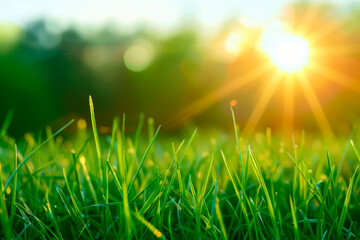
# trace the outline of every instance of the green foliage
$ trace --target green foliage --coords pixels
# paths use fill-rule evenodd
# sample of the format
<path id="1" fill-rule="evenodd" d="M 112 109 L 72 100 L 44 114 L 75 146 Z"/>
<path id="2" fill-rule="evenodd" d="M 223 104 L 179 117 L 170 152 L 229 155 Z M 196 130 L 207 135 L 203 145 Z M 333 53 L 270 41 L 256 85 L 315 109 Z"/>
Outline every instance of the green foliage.
<path id="1" fill-rule="evenodd" d="M 0 200 L 0 239 L 190 239 L 359 239 L 360 215 L 360 179 L 357 170 L 359 163 L 358 141 L 354 132 L 352 140 L 340 139 L 326 146 L 315 136 L 302 137 L 300 147 L 296 144 L 295 139 L 283 142 L 279 137 L 260 133 L 254 134 L 250 141 L 243 139 L 237 129 L 234 117 L 235 136 L 231 137 L 228 133 L 201 129 L 197 129 L 184 140 L 162 136 L 159 128 L 155 131 L 153 119 L 148 120 L 148 131 L 145 135 L 143 129 L 144 118 L 140 116 L 140 122 L 135 133 L 125 135 L 125 116 L 121 124 L 118 118 L 114 119 L 111 135 L 98 135 L 93 104 L 90 97 L 90 111 L 92 123 L 92 135 L 90 129 L 78 129 L 68 137 L 58 136 L 72 121 L 53 134 L 50 128 L 47 129 L 47 138 L 43 141 L 34 138 L 31 134 L 16 143 L 6 133 L 7 126 L 2 128 L 0 147 L 0 183 L 2 196 Z M 340 161 L 343 170 L 340 174 L 335 167 Z M 348 150 L 349 145 L 353 145 L 353 151 Z M 333 159 L 340 159 L 333 164 Z"/>

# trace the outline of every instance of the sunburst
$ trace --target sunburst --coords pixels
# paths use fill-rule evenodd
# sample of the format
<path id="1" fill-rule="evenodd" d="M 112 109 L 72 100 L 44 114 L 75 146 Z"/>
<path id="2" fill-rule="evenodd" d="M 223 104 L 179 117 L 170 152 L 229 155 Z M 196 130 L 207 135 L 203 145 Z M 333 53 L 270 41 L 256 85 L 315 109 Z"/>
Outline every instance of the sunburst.
<path id="1" fill-rule="evenodd" d="M 252 81 L 269 74 L 269 81 L 252 112 L 243 130 L 243 135 L 250 135 L 256 128 L 273 95 L 280 84 L 284 86 L 284 107 L 283 122 L 284 128 L 289 133 L 293 133 L 294 117 L 294 95 L 295 91 L 301 91 L 308 103 L 313 114 L 315 120 L 324 136 L 333 138 L 333 131 L 310 80 L 309 73 L 314 73 L 328 80 L 347 88 L 360 92 L 360 87 L 352 77 L 333 68 L 329 67 L 317 60 L 319 57 L 324 58 L 341 55 L 348 55 L 360 51 L 360 45 L 344 45 L 316 47 L 317 43 L 323 39 L 328 37 L 344 25 L 344 21 L 332 21 L 325 24 L 320 28 L 310 33 L 311 27 L 318 13 L 319 7 L 313 7 L 303 14 L 303 19 L 298 25 L 296 31 L 291 31 L 288 27 L 286 30 L 265 32 L 260 41 L 261 49 L 265 52 L 268 57 L 268 61 L 250 71 L 236 80 L 232 81 L 195 102 L 182 111 L 173 119 L 172 124 L 176 124 L 187 120 L 208 108 L 209 106 Z M 295 88 L 295 84 L 302 86 L 299 89 Z"/>
<path id="2" fill-rule="evenodd" d="M 277 34 L 272 34 L 264 35 L 261 40 L 261 44 L 263 49 L 268 55 L 272 61 L 278 68 L 284 72 L 292 73 L 293 72 L 300 71 L 303 67 L 307 65 L 309 61 L 310 51 L 309 43 L 303 38 L 297 35 L 289 33 L 279 33 Z"/>

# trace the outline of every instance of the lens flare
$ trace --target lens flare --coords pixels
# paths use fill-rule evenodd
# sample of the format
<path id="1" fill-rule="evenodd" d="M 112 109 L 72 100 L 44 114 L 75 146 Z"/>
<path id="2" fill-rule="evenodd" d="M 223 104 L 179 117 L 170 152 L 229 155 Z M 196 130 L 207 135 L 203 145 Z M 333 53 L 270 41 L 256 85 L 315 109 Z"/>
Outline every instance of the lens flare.
<path id="1" fill-rule="evenodd" d="M 155 53 L 154 49 L 151 43 L 147 42 L 140 42 L 129 47 L 125 52 L 123 57 L 125 66 L 131 71 L 136 72 L 140 72 L 146 69 L 151 63 L 154 57 Z"/>
<path id="2" fill-rule="evenodd" d="M 261 46 L 264 51 L 271 59 L 274 64 L 279 67 L 279 69 L 285 72 L 295 72 L 301 70 L 305 66 L 306 66 L 309 60 L 310 52 L 309 44 L 306 40 L 299 36 L 292 34 L 279 33 L 274 35 L 265 35 L 261 40 Z"/>

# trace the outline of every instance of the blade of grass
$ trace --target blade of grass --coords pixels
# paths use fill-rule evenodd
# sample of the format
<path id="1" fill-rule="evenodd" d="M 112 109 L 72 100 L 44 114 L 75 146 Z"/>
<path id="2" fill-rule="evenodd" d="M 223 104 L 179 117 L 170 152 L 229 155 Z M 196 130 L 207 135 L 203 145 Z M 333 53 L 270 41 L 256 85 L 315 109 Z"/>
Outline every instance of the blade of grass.
<path id="1" fill-rule="evenodd" d="M 149 118 L 147 119 L 148 129 L 148 140 L 150 143 L 152 138 L 153 138 L 155 130 L 154 129 L 154 120 L 153 118 Z M 150 150 L 150 154 L 151 158 L 155 163 L 156 161 L 156 156 L 155 151 L 153 146 Z"/>
<path id="2" fill-rule="evenodd" d="M 217 200 L 216 204 L 216 208 L 215 206 L 217 218 L 219 222 L 221 231 L 222 238 L 226 240 L 228 239 L 228 238 L 225 225 L 222 215 L 222 214 L 219 202 Z"/>
<path id="3" fill-rule="evenodd" d="M 340 177 L 343 165 L 346 158 L 347 153 L 351 143 L 351 145 L 353 145 L 352 141 L 352 137 L 355 131 L 355 127 L 351 132 L 349 136 L 344 150 L 338 165 L 336 179 L 335 177 L 335 182 L 339 182 L 338 181 Z"/>
<path id="4" fill-rule="evenodd" d="M 291 195 L 289 196 L 290 200 L 290 204 L 292 216 L 294 228 L 295 239 L 298 240 L 300 240 L 301 239 L 299 234 L 299 230 L 296 216 L 295 209 L 297 207 L 295 207 L 291 197 Z"/>
<path id="5" fill-rule="evenodd" d="M 123 181 L 122 188 L 123 203 L 123 207 L 125 218 L 126 233 L 127 239 L 131 239 L 132 237 L 132 233 L 131 229 L 133 228 L 133 224 L 132 219 L 130 213 L 130 208 L 129 204 L 128 195 L 127 185 L 125 181 Z"/>
<path id="6" fill-rule="evenodd" d="M 11 238 L 11 228 L 10 228 L 8 216 L 7 211 L 5 200 L 1 195 L 0 197 L 0 223 L 2 227 L 2 231 L 1 230 L 0 233 L 2 232 L 4 234 L 5 239 L 10 240 Z M 2 167 L 0 162 L 0 188 L 2 191 L 6 191 L 3 186 L 2 179 Z"/>
<path id="7" fill-rule="evenodd" d="M 144 114 L 141 113 L 139 118 L 139 122 L 135 133 L 134 140 L 134 144 L 135 150 L 138 149 L 139 140 L 140 136 L 144 121 Z"/>
<path id="8" fill-rule="evenodd" d="M 354 143 L 353 140 L 350 140 L 352 146 L 356 155 L 358 160 L 360 161 L 360 153 L 358 149 Z"/>
<path id="9" fill-rule="evenodd" d="M 350 183 L 347 191 L 346 196 L 344 203 L 342 212 L 340 218 L 337 228 L 337 239 L 341 239 L 342 230 L 348 211 L 350 200 L 353 184 L 355 176 L 359 167 L 357 167 L 352 177 L 351 179 L 350 177 Z"/>
<path id="10" fill-rule="evenodd" d="M 43 231 L 44 233 L 48 238 L 49 239 L 59 239 L 57 235 L 44 223 L 34 214 L 22 198 L 21 200 L 24 206 L 22 206 L 19 204 L 16 206 L 21 207 L 25 210 L 26 214 L 27 213 L 35 219 L 35 220 L 39 225 Z M 53 237 L 50 236 L 52 235 Z"/>
<path id="11" fill-rule="evenodd" d="M 323 223 L 325 219 L 324 218 L 324 209 L 327 207 L 326 202 L 327 201 L 325 201 L 321 204 L 319 213 L 318 218 L 321 222 L 321 223 L 317 225 L 317 230 L 316 228 L 317 234 L 317 235 L 318 240 L 323 233 Z M 334 177 L 335 171 L 335 166 L 333 165 L 330 172 L 327 183 L 324 189 L 323 195 L 323 199 L 326 200 L 328 194 L 330 190 L 330 185 Z"/>
<path id="12" fill-rule="evenodd" d="M 89 96 L 89 104 L 90 108 L 91 120 L 93 132 L 95 143 L 97 155 L 99 162 L 99 167 L 101 170 L 101 161 L 102 155 L 101 150 L 99 137 L 98 135 L 96 122 L 95 117 L 93 101 L 91 96 Z"/>
<path id="13" fill-rule="evenodd" d="M 204 196 L 206 192 L 206 189 L 210 175 L 212 168 L 212 166 L 214 157 L 213 154 L 210 158 L 210 164 L 207 171 L 205 180 L 203 184 L 203 187 L 201 191 L 198 195 L 198 200 L 197 204 L 198 206 L 198 210 L 197 223 L 198 221 L 197 227 L 197 231 L 199 235 L 201 231 L 201 223 L 200 219 L 201 217 L 203 204 L 204 200 Z"/>
<path id="14" fill-rule="evenodd" d="M 98 160 L 100 176 L 100 180 L 102 183 L 102 189 L 103 197 L 106 198 L 107 194 L 107 173 L 105 168 L 106 166 L 102 159 L 102 154 L 99 137 L 97 129 L 96 121 L 95 117 L 94 106 L 93 101 L 91 96 L 89 94 L 89 103 L 91 119 L 92 126 L 95 144 Z M 101 219 L 102 225 L 104 225 L 106 230 L 107 229 L 106 216 L 106 209 L 103 209 L 103 214 L 101 215 Z"/>
<path id="15" fill-rule="evenodd" d="M 330 179 L 329 180 L 331 185 L 329 186 L 331 186 L 331 190 L 330 192 L 332 196 L 332 200 L 334 205 L 335 219 L 336 222 L 338 218 L 337 206 L 336 208 L 337 205 L 336 202 L 335 190 L 335 188 L 334 185 L 335 187 L 334 179 L 332 178 Z M 331 160 L 329 154 L 328 149 L 326 149 L 326 156 L 328 164 L 328 169 L 331 170 L 332 166 Z"/>
<path id="16" fill-rule="evenodd" d="M 219 169 L 219 164 L 218 162 L 217 171 L 216 180 L 214 194 L 212 203 L 211 216 L 211 225 L 213 225 L 214 219 L 216 200 L 217 202 L 217 191 L 218 185 Z"/>
<path id="17" fill-rule="evenodd" d="M 46 239 L 46 237 L 42 231 L 36 227 L 34 223 L 32 223 L 25 213 L 26 209 L 22 206 L 20 204 L 16 203 L 18 210 L 21 214 L 23 217 L 22 219 L 25 223 L 30 224 L 31 229 L 29 231 L 34 230 L 39 236 L 36 235 L 34 236 L 42 239 Z M 30 232 L 29 235 L 33 235 L 33 232 Z M 26 237 L 27 235 L 25 231 L 25 233 L 25 239 L 28 237 Z M 50 237 L 49 239 L 51 239 Z"/>
<path id="18" fill-rule="evenodd" d="M 115 137 L 118 125 L 118 119 L 116 118 L 114 118 L 113 122 L 112 131 L 111 140 L 108 153 L 107 155 L 106 162 L 107 163 L 110 162 L 111 156 L 113 150 L 115 139 Z M 109 165 L 105 164 L 104 168 L 105 172 L 104 176 L 105 178 L 105 202 L 108 203 L 109 203 L 109 181 L 108 170 L 108 166 Z M 112 220 L 110 209 L 107 205 L 104 209 L 105 213 L 105 229 L 109 229 L 109 224 L 110 222 L 111 226 L 114 226 L 113 218 Z M 116 234 L 118 233 L 114 232 L 115 235 L 118 235 Z"/>
<path id="19" fill-rule="evenodd" d="M 162 125 L 160 125 L 157 130 L 153 138 L 147 148 L 141 160 L 137 170 L 132 181 L 128 190 L 128 194 L 129 194 L 139 173 L 146 158 L 149 151 L 151 147 L 154 143 L 157 136 L 160 130 L 161 126 Z"/>
<path id="20" fill-rule="evenodd" d="M 116 146 L 117 160 L 119 171 L 120 180 L 121 179 L 125 179 L 126 172 L 127 172 L 126 168 L 125 157 L 125 152 L 123 143 L 121 133 L 119 129 L 117 129 L 116 134 Z"/>
<path id="21" fill-rule="evenodd" d="M 241 169 L 242 182 L 242 186 L 246 189 L 245 183 L 246 175 L 245 177 L 244 167 L 244 163 L 242 157 L 241 148 L 238 133 L 238 129 L 236 123 L 234 111 L 232 106 L 230 106 L 233 122 L 234 129 L 235 133 L 236 141 L 239 154 L 240 165 Z"/>
<path id="22" fill-rule="evenodd" d="M 93 239 L 92 235 L 90 231 L 86 225 L 81 215 L 81 211 L 80 211 L 69 184 L 68 180 L 66 176 L 66 172 L 65 168 L 63 168 L 63 172 L 65 183 L 69 193 L 71 201 L 72 201 L 74 210 L 73 209 L 75 217 L 77 218 L 83 227 L 85 227 L 91 239 Z"/>
<path id="23" fill-rule="evenodd" d="M 171 216 L 171 210 L 169 211 L 168 220 L 168 226 L 170 237 L 171 240 L 174 240 L 173 232 L 171 224 L 171 218 L 172 214 Z"/>
<path id="24" fill-rule="evenodd" d="M 95 144 L 98 160 L 100 176 L 100 180 L 102 183 L 102 187 L 103 197 L 106 198 L 107 194 L 107 173 L 105 167 L 106 165 L 103 163 L 102 158 L 102 154 L 99 137 L 97 129 L 96 121 L 95 117 L 94 106 L 93 101 L 91 96 L 89 94 L 89 101 L 91 120 L 92 126 Z M 103 209 L 103 214 L 101 215 L 102 221 L 101 219 L 102 224 L 105 226 L 105 230 L 107 228 L 106 217 L 106 209 Z"/>
<path id="25" fill-rule="evenodd" d="M 7 114 L 3 123 L 0 130 L 0 137 L 4 136 L 6 133 L 10 125 L 13 115 L 13 111 L 11 109 Z"/>
<path id="26" fill-rule="evenodd" d="M 186 153 L 190 146 L 197 132 L 197 130 L 196 128 L 189 140 L 183 152 L 178 161 L 177 165 L 179 165 L 180 166 L 182 161 L 183 161 L 184 158 Z"/>
<path id="27" fill-rule="evenodd" d="M 81 187 L 80 178 L 78 174 L 77 168 L 76 157 L 75 152 L 73 152 L 72 155 L 74 169 L 76 185 L 77 185 L 77 190 L 79 197 L 81 201 L 81 205 L 82 207 L 85 206 L 84 200 L 81 192 Z"/>
<path id="28" fill-rule="evenodd" d="M 50 203 L 48 196 L 48 194 L 46 195 L 46 199 L 47 203 L 46 204 L 48 212 L 53 223 L 55 228 L 55 230 L 57 234 L 60 239 L 64 239 L 63 236 L 63 235 L 61 231 L 59 226 L 59 222 L 57 220 L 56 216 L 55 216 Z"/>
<path id="29" fill-rule="evenodd" d="M 264 192 L 267 203 L 270 216 L 273 228 L 273 231 L 275 235 L 275 239 L 280 239 L 279 231 L 277 226 L 275 214 L 273 207 L 273 203 L 272 202 L 266 185 L 259 166 L 255 158 L 252 153 L 251 149 L 249 146 L 249 151 L 250 157 L 256 177 Z"/>
<path id="30" fill-rule="evenodd" d="M 155 236 L 158 238 L 165 239 L 162 233 L 148 221 L 143 217 L 139 214 L 134 212 L 132 212 L 132 215 L 136 218 L 150 230 L 154 235 Z"/>
<path id="31" fill-rule="evenodd" d="M 16 169 L 12 174 L 5 185 L 2 195 L 6 194 L 5 193 L 6 188 L 8 187 L 12 180 L 15 176 L 19 170 L 27 161 L 32 155 L 47 143 L 56 136 L 69 126 L 69 125 L 73 123 L 74 119 L 73 119 L 70 121 L 61 128 L 56 132 L 44 141 L 37 147 L 28 155 L 24 159 L 18 166 Z"/>
<path id="32" fill-rule="evenodd" d="M 91 194 L 92 197 L 96 204 L 98 203 L 98 201 L 94 187 L 91 181 L 91 178 L 87 169 L 86 162 L 86 160 L 84 156 L 80 157 L 80 162 L 85 178 L 85 179 L 88 184 Z"/>
<path id="33" fill-rule="evenodd" d="M 9 227 L 12 228 L 13 226 L 13 222 L 16 210 L 15 204 L 17 189 L 17 172 L 14 177 L 14 179 L 12 193 L 11 207 L 11 211 L 9 221 Z M 17 146 L 18 145 L 14 144 L 14 169 L 17 169 Z"/>
<path id="34" fill-rule="evenodd" d="M 145 190 L 146 192 L 146 188 L 147 189 L 161 177 L 164 173 L 168 171 L 169 170 L 165 170 L 158 175 L 140 191 L 137 193 L 135 197 L 133 197 L 133 198 L 130 202 L 129 204 L 131 205 L 140 195 L 144 193 Z"/>
<path id="35" fill-rule="evenodd" d="M 246 207 L 244 204 L 244 202 L 240 194 L 240 192 L 236 184 L 233 176 L 231 172 L 225 156 L 222 150 L 221 151 L 222 157 L 226 167 L 228 173 L 233 186 L 235 190 L 236 194 L 238 198 L 239 204 L 240 202 L 241 210 L 243 211 L 245 220 L 248 227 L 247 231 L 249 234 L 250 239 L 252 239 L 252 233 L 251 225 L 246 208 Z M 241 223 L 242 222 L 238 223 L 241 224 Z"/>
<path id="36" fill-rule="evenodd" d="M 116 187 L 118 188 L 119 192 L 121 195 L 122 197 L 122 187 L 118 178 L 117 177 L 115 172 L 109 161 L 106 162 L 110 170 L 110 171 L 112 174 L 115 181 Z"/>

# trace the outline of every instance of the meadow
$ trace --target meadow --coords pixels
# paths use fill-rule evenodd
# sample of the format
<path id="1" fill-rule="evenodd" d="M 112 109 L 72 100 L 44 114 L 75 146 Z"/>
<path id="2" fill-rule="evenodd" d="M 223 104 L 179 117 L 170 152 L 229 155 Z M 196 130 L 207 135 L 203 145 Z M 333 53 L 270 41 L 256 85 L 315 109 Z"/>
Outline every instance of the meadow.
<path id="1" fill-rule="evenodd" d="M 12 117 L 7 117 L 0 131 L 1 186 L 0 217 L 0 239 L 220 239 L 360 239 L 360 180 L 358 170 L 360 155 L 358 148 L 360 140 L 356 129 L 350 136 L 327 139 L 316 133 L 303 133 L 292 138 L 284 138 L 284 135 L 272 133 L 271 128 L 244 138 L 238 129 L 232 107 L 234 131 L 230 133 L 225 130 L 190 127 L 175 135 L 162 133 L 161 126 L 155 126 L 156 119 L 141 117 L 136 132 L 126 133 L 126 117 L 115 118 L 109 134 L 98 134 L 93 103 L 90 97 L 91 124 L 77 118 L 56 131 L 47 126 L 42 134 L 27 133 L 23 138 L 16 141 L 6 133 Z M 65 131 L 70 124 L 75 131 Z"/>

